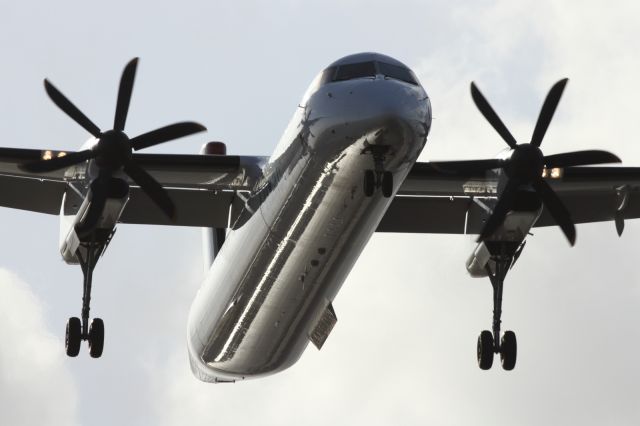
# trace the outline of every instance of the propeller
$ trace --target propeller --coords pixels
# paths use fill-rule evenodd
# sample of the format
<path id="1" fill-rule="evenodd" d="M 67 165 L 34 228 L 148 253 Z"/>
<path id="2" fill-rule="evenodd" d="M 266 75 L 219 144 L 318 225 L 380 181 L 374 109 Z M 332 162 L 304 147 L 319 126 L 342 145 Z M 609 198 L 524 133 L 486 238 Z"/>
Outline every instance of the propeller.
<path id="1" fill-rule="evenodd" d="M 45 173 L 69 167 L 93 159 L 99 168 L 99 174 L 95 184 L 105 185 L 114 173 L 121 170 L 135 182 L 171 220 L 175 220 L 175 206 L 164 188 L 148 173 L 133 160 L 132 150 L 136 151 L 206 130 L 204 126 L 194 122 L 182 122 L 166 126 L 143 134 L 130 139 L 124 132 L 139 58 L 134 58 L 125 67 L 121 77 L 113 128 L 104 132 L 96 125 L 50 82 L 46 78 L 44 82 L 45 90 L 50 98 L 60 109 L 97 139 L 97 143 L 90 149 L 69 153 L 64 156 L 22 164 L 20 168 L 26 171 L 36 173 Z M 104 206 L 107 191 L 96 190 L 93 194 L 96 206 Z"/>
<path id="2" fill-rule="evenodd" d="M 532 188 L 561 229 L 571 245 L 575 244 L 576 233 L 575 226 L 567 209 L 558 196 L 542 176 L 544 168 L 558 168 L 620 162 L 618 157 L 606 151 L 596 150 L 577 151 L 546 156 L 542 153 L 540 146 L 554 114 L 568 80 L 565 78 L 554 84 L 546 97 L 539 115 L 530 143 L 518 144 L 512 135 L 475 84 L 471 82 L 471 94 L 475 104 L 482 114 L 512 150 L 506 159 L 496 159 L 442 162 L 433 163 L 436 168 L 464 173 L 479 173 L 494 169 L 502 169 L 507 177 L 502 192 L 494 209 L 478 238 L 478 242 L 485 240 L 499 228 L 512 207 L 520 188 L 527 186 Z"/>

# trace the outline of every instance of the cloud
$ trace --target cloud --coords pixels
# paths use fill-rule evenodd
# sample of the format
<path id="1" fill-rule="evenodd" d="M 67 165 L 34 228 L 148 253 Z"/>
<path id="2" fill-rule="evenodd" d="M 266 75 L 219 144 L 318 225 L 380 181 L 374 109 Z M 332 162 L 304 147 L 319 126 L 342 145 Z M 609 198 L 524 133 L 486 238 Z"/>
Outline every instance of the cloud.
<path id="1" fill-rule="evenodd" d="M 4 269 L 0 269 L 0 348 L 0 423 L 8 425 L 70 425 L 77 424 L 76 417 L 77 394 L 74 382 L 64 362 L 63 342 L 48 331 L 44 317 L 43 306 L 26 283 L 22 282 L 16 275 Z"/>

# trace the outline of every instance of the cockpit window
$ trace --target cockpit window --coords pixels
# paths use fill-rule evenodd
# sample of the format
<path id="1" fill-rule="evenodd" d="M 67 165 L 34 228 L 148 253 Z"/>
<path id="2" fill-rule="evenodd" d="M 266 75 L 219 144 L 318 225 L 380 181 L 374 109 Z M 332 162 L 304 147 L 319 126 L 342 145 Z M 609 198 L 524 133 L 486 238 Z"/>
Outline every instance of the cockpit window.
<path id="1" fill-rule="evenodd" d="M 416 79 L 413 74 L 409 69 L 395 65 L 390 64 L 382 62 L 377 62 L 380 73 L 387 77 L 407 82 L 414 85 L 418 84 Z"/>
<path id="2" fill-rule="evenodd" d="M 376 75 L 383 75 L 387 78 L 396 79 L 414 85 L 418 85 L 417 79 L 411 70 L 405 67 L 377 61 L 364 62 L 332 66 L 321 72 L 311 84 L 304 98 L 305 100 L 312 93 L 320 87 L 332 82 L 338 82 L 361 78 L 366 78 L 375 79 Z"/>
<path id="3" fill-rule="evenodd" d="M 360 62 L 362 63 L 347 64 L 339 66 L 332 81 L 340 81 L 366 77 L 375 78 L 376 74 L 376 67 L 374 62 Z"/>

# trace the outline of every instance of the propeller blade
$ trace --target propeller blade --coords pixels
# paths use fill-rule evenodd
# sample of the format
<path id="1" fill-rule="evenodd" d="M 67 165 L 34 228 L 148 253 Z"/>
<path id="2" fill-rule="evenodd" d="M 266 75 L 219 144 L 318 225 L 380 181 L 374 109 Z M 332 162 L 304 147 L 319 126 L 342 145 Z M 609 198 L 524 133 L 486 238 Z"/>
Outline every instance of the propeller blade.
<path id="1" fill-rule="evenodd" d="M 471 84 L 471 93 L 475 104 L 483 115 L 511 148 L 515 148 L 517 144 L 516 140 L 511 134 L 499 117 L 490 105 L 484 96 L 477 87 L 473 81 Z"/>
<path id="2" fill-rule="evenodd" d="M 544 179 L 540 178 L 531 183 L 542 200 L 544 205 L 549 211 L 551 215 L 562 230 L 567 238 L 572 247 L 575 244 L 576 236 L 575 226 L 568 211 L 558 196 Z"/>
<path id="3" fill-rule="evenodd" d="M 620 158 L 613 154 L 606 151 L 598 150 L 585 150 L 552 155 L 544 157 L 544 163 L 547 168 L 576 166 L 587 165 L 613 163 L 619 163 L 621 162 Z"/>
<path id="4" fill-rule="evenodd" d="M 20 169 L 32 173 L 42 173 L 54 171 L 72 166 L 95 157 L 95 152 L 91 150 L 84 150 L 82 151 L 69 153 L 63 156 L 53 158 L 49 160 L 41 160 L 18 165 Z"/>
<path id="5" fill-rule="evenodd" d="M 567 78 L 557 81 L 550 90 L 545 100 L 539 115 L 530 143 L 539 148 L 554 114 L 568 80 Z"/>
<path id="6" fill-rule="evenodd" d="M 505 164 L 504 160 L 500 159 L 486 159 L 482 160 L 474 160 L 452 161 L 440 161 L 427 163 L 438 171 L 445 173 L 451 173 L 472 174 L 485 172 L 490 170 L 502 168 Z"/>
<path id="7" fill-rule="evenodd" d="M 492 213 L 479 236 L 477 242 L 483 241 L 494 233 L 503 222 L 513 203 L 519 183 L 517 179 L 512 178 L 507 181 L 506 186 L 501 195 Z"/>
<path id="8" fill-rule="evenodd" d="M 114 121 L 114 130 L 124 131 L 124 129 L 128 112 L 138 61 L 139 59 L 136 57 L 129 62 L 123 71 L 120 83 L 118 94 L 116 111 Z"/>
<path id="9" fill-rule="evenodd" d="M 137 151 L 149 147 L 172 140 L 180 138 L 203 131 L 206 131 L 206 128 L 200 124 L 193 122 L 181 122 L 175 124 L 169 125 L 149 132 L 138 136 L 130 140 L 132 148 Z"/>
<path id="10" fill-rule="evenodd" d="M 129 161 L 124 167 L 125 172 L 156 204 L 173 222 L 176 214 L 174 204 L 164 188 L 150 175 L 142 168 L 133 161 Z"/>
<path id="11" fill-rule="evenodd" d="M 101 133 L 100 129 L 69 100 L 52 84 L 46 79 L 44 81 L 45 89 L 48 95 L 53 102 L 70 117 L 96 138 L 100 137 Z"/>

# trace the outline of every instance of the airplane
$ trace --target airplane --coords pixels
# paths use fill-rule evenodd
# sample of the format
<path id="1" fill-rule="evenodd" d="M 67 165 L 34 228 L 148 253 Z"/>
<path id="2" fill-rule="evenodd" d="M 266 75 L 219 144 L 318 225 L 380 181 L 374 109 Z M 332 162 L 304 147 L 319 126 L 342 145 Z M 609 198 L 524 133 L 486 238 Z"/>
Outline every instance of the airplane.
<path id="1" fill-rule="evenodd" d="M 124 132 L 138 61 L 136 57 L 127 64 L 121 77 L 113 128 L 104 132 L 47 79 L 44 84 L 47 94 L 60 109 L 92 136 L 77 152 L 44 149 L 0 148 L 0 206 L 60 215 L 60 253 L 66 264 L 80 264 L 84 277 L 81 316 L 68 319 L 64 341 L 68 357 L 78 356 L 82 342 L 87 340 L 90 357 L 100 358 L 104 347 L 104 322 L 98 317 L 89 321 L 93 270 L 109 244 L 119 223 L 203 227 L 203 247 L 206 275 L 188 314 L 187 345 L 192 373 L 202 381 L 220 383 L 262 377 L 291 367 L 311 342 L 320 350 L 338 320 L 331 303 L 374 232 L 463 234 L 477 236 L 477 245 L 465 265 L 471 277 L 488 277 L 493 287 L 493 328 L 482 331 L 477 341 L 477 359 L 480 369 L 490 369 L 497 354 L 505 371 L 515 368 L 517 345 L 514 331 L 501 332 L 502 297 L 505 278 L 522 253 L 532 228 L 558 225 L 572 246 L 576 240 L 575 223 L 613 221 L 620 235 L 626 219 L 640 217 L 640 206 L 632 196 L 640 182 L 640 168 L 588 166 L 620 162 L 619 158 L 607 151 L 593 150 L 544 155 L 540 147 L 568 80 L 559 80 L 546 96 L 530 142 L 518 143 L 475 84 L 471 84 L 471 96 L 478 109 L 508 146 L 494 158 L 458 161 L 416 162 L 427 141 L 432 119 L 430 99 L 414 72 L 400 61 L 378 53 L 359 53 L 337 60 L 321 71 L 309 86 L 271 157 L 227 155 L 224 142 L 207 142 L 199 154 L 144 154 L 136 151 L 206 130 L 196 122 L 181 122 L 131 138 Z"/>

